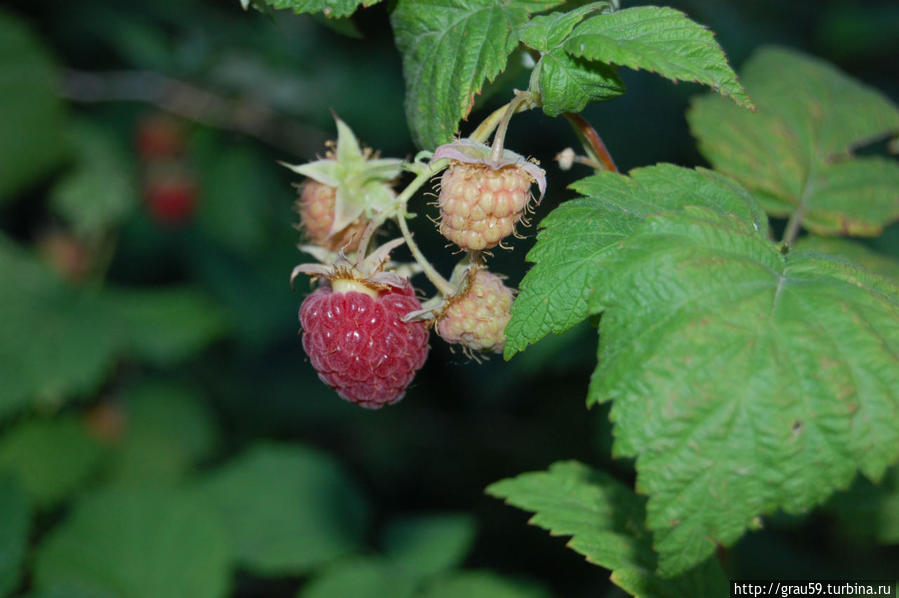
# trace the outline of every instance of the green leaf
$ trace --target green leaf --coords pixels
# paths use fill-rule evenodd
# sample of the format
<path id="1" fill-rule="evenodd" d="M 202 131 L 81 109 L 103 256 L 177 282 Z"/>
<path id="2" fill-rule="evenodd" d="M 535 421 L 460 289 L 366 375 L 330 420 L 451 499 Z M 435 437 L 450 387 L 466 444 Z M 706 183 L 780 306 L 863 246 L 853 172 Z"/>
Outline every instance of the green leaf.
<path id="1" fill-rule="evenodd" d="M 368 7 L 378 3 L 382 0 L 252 0 L 253 4 L 266 5 L 274 9 L 283 9 L 292 10 L 295 14 L 314 13 L 321 13 L 328 18 L 335 18 L 347 17 L 353 14 L 359 6 Z M 242 4 L 251 0 L 241 0 Z"/>
<path id="2" fill-rule="evenodd" d="M 505 68 L 509 57 L 518 45 L 517 29 L 526 22 L 530 13 L 545 10 L 558 4 L 560 0 L 511 0 L 500 3 L 489 0 L 399 0 L 391 16 L 397 45 L 403 57 L 403 66 L 407 89 L 406 114 L 414 141 L 422 149 L 432 149 L 451 140 L 458 131 L 459 122 L 469 114 L 475 98 L 487 81 L 493 81 Z"/>
<path id="3" fill-rule="evenodd" d="M 382 544 L 386 555 L 402 568 L 418 577 L 427 577 L 453 568 L 461 564 L 471 548 L 476 532 L 475 521 L 468 515 L 432 515 L 407 517 L 392 522 L 385 531 Z"/>
<path id="4" fill-rule="evenodd" d="M 730 179 L 702 169 L 694 171 L 665 164 L 633 170 L 630 177 L 612 173 L 605 173 L 576 182 L 572 187 L 578 192 L 598 199 L 569 201 L 542 221 L 538 242 L 526 258 L 536 264 L 520 283 L 521 290 L 512 307 L 512 318 L 506 330 L 507 341 L 504 355 L 508 358 L 551 332 L 559 334 L 586 318 L 590 313 L 588 302 L 599 292 L 594 281 L 598 263 L 607 255 L 616 251 L 618 242 L 645 218 L 659 211 L 680 209 L 688 205 L 701 205 L 731 213 L 746 221 L 749 228 L 767 231 L 766 218 L 748 193 Z"/>
<path id="5" fill-rule="evenodd" d="M 80 488 L 88 477 L 98 468 L 102 454 L 102 448 L 90 437 L 84 424 L 76 417 L 61 417 L 54 419 L 36 419 L 20 423 L 5 433 L 0 440 L 0 472 L 7 472 L 17 477 L 27 491 L 32 503 L 39 508 L 48 508 L 54 506 Z"/>
<path id="6" fill-rule="evenodd" d="M 749 198 L 736 187 L 726 190 L 726 178 L 666 166 L 636 170 L 632 178 L 606 173 L 579 182 L 574 188 L 593 197 L 569 202 L 553 212 L 531 256 L 539 262 L 529 274 L 531 294 L 524 307 L 549 303 L 556 325 L 601 312 L 599 362 L 590 386 L 589 403 L 612 400 L 616 455 L 637 458 L 637 491 L 649 495 L 647 525 L 654 533 L 662 573 L 674 576 L 707 558 L 718 544 L 732 545 L 755 517 L 781 508 L 790 513 L 801 513 L 824 501 L 835 489 L 847 486 L 858 469 L 874 480 L 899 458 L 899 429 L 892 425 L 899 412 L 899 288 L 851 264 L 816 253 L 795 251 L 784 256 L 769 238 Z M 544 329 L 526 324 L 534 310 L 516 312 L 513 306 L 514 349 Z M 558 280 L 559 291 L 548 289 L 547 280 Z"/>
<path id="7" fill-rule="evenodd" d="M 537 584 L 504 577 L 488 571 L 463 571 L 446 575 L 431 582 L 417 597 L 422 598 L 548 598 L 549 594 L 543 587 Z"/>
<path id="8" fill-rule="evenodd" d="M 38 38 L 20 21 L 4 11 L 0 11 L 0 112 L 3 116 L 3 133 L 0 137 L 0 204 L 12 198 L 17 192 L 40 178 L 56 165 L 63 154 L 62 132 L 64 119 L 63 106 L 57 91 L 58 87 L 57 74 L 51 57 Z"/>
<path id="9" fill-rule="evenodd" d="M 0 418 L 31 403 L 58 404 L 74 395 L 91 391 L 97 387 L 111 366 L 115 354 L 117 337 L 116 322 L 101 295 L 90 290 L 73 288 L 65 284 L 43 264 L 0 235 L 0 278 L 4 281 L 0 289 L 0 363 L 4 364 L 0 372 Z"/>
<path id="10" fill-rule="evenodd" d="M 356 557 L 328 567 L 313 577 L 299 592 L 298 598 L 381 598 L 387 596 L 398 598 L 411 598 L 414 594 L 415 583 L 413 578 L 409 576 L 392 561 L 376 557 Z"/>
<path id="11" fill-rule="evenodd" d="M 712 32 L 691 20 L 682 12 L 666 7 L 642 6 L 593 16 L 580 23 L 568 37 L 563 48 L 570 54 L 590 60 L 652 71 L 672 80 L 691 81 L 712 87 L 716 92 L 730 98 L 740 106 L 752 109 L 753 103 L 737 80 Z"/>
<path id="12" fill-rule="evenodd" d="M 324 455 L 298 446 L 282 445 L 258 445 L 213 473 L 200 484 L 200 492 L 217 510 L 231 537 L 238 561 L 252 571 L 260 575 L 275 576 L 304 573 L 332 559 L 352 552 L 361 546 L 366 518 L 366 506 L 358 489 L 334 461 Z"/>
<path id="13" fill-rule="evenodd" d="M 794 245 L 796 249 L 818 251 L 832 256 L 846 258 L 866 268 L 872 272 L 890 279 L 895 283 L 899 283 L 899 260 L 873 250 L 860 243 L 840 238 L 807 236 L 799 239 Z"/>
<path id="14" fill-rule="evenodd" d="M 72 587 L 120 598 L 222 598 L 228 589 L 230 552 L 226 535 L 213 514 L 202 504 L 180 491 L 156 489 L 119 488 L 106 490 L 84 497 L 69 516 L 39 547 L 35 567 L 35 584 L 37 588 Z"/>
<path id="15" fill-rule="evenodd" d="M 726 595 L 728 582 L 716 560 L 710 560 L 691 571 L 674 579 L 662 579 L 655 572 L 658 557 L 652 548 L 652 536 L 645 528 L 646 500 L 610 476 L 574 461 L 554 463 L 548 471 L 527 473 L 494 483 L 487 488 L 487 493 L 506 500 L 508 504 L 536 513 L 529 522 L 555 535 L 573 536 L 567 546 L 585 556 L 589 562 L 611 570 L 612 581 L 633 595 L 644 598 L 691 596 L 697 598 Z"/>
<path id="16" fill-rule="evenodd" d="M 520 28 L 519 37 L 524 44 L 533 49 L 542 52 L 546 52 L 560 47 L 577 24 L 590 14 L 611 12 L 611 4 L 606 1 L 599 1 L 580 6 L 567 12 L 555 12 L 548 15 L 540 15 L 532 18 Z"/>
<path id="17" fill-rule="evenodd" d="M 741 111 L 713 96 L 696 98 L 688 113 L 688 121 L 702 153 L 717 169 L 739 180 L 750 189 L 770 214 L 784 218 L 804 204 L 804 224 L 812 232 L 826 235 L 843 234 L 877 236 L 885 224 L 899 218 L 899 167 L 895 161 L 876 157 L 852 158 L 851 149 L 875 139 L 899 131 L 899 110 L 883 94 L 849 77 L 823 61 L 784 48 L 768 47 L 758 51 L 743 67 L 743 80 L 758 106 L 756 115 Z"/>
<path id="18" fill-rule="evenodd" d="M 103 234 L 123 221 L 137 204 L 136 186 L 128 160 L 121 148 L 98 127 L 85 123 L 78 123 L 70 128 L 71 145 L 77 158 L 76 166 L 51 190 L 50 204 L 54 211 L 70 223 L 78 236 L 90 238 Z"/>
<path id="19" fill-rule="evenodd" d="M 7 475 L 0 475 L 0 596 L 7 596 L 12 590 L 16 588 L 20 578 L 25 560 L 30 522 L 28 500 L 25 490 L 19 485 L 15 479 Z"/>
<path id="20" fill-rule="evenodd" d="M 122 320 L 120 335 L 124 346 L 138 358 L 162 365 L 174 364 L 199 352 L 213 341 L 221 337 L 228 329 L 227 317 L 222 308 L 203 292 L 192 288 L 160 288 L 149 290 L 136 290 L 121 288 L 111 288 L 105 295 L 115 313 Z"/>
<path id="21" fill-rule="evenodd" d="M 125 393 L 122 407 L 125 419 L 125 435 L 111 456 L 111 473 L 114 480 L 119 483 L 158 484 L 177 482 L 196 462 L 210 454 L 218 442 L 217 433 L 212 416 L 205 404 L 200 402 L 194 392 L 183 387 L 157 384 L 144 384 Z"/>

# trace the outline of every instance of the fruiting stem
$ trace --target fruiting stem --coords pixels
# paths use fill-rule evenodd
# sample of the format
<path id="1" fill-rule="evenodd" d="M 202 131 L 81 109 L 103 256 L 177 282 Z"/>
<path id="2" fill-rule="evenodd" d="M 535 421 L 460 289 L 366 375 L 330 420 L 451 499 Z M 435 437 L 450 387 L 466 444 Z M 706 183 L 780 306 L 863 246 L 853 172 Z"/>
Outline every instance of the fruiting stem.
<path id="1" fill-rule="evenodd" d="M 523 104 L 530 99 L 530 95 L 526 92 L 521 92 L 515 89 L 515 97 L 507 105 L 506 109 L 495 133 L 491 151 L 491 160 L 495 162 L 501 160 L 504 147 L 504 141 L 508 126 L 512 116 L 518 109 Z"/>
<path id="2" fill-rule="evenodd" d="M 612 157 L 598 133 L 586 119 L 579 114 L 571 113 L 565 113 L 564 115 L 574 129 L 584 148 L 588 155 L 592 158 L 606 170 L 613 172 L 619 172 Z"/>
<path id="3" fill-rule="evenodd" d="M 406 222 L 405 213 L 397 215 L 397 221 L 407 245 L 415 260 L 422 268 L 423 272 L 432 284 L 436 287 L 439 292 L 445 296 L 451 296 L 455 291 L 454 287 L 446 279 L 441 276 L 425 257 L 415 242 Z"/>

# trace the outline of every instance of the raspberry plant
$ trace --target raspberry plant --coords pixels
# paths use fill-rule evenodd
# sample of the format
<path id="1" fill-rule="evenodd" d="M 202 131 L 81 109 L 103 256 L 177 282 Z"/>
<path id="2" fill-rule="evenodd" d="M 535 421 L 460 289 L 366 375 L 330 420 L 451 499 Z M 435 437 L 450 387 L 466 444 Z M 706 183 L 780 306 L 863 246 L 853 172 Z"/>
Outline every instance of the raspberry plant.
<path id="1" fill-rule="evenodd" d="M 587 392 L 587 406 L 611 401 L 615 456 L 635 459 L 635 489 L 578 463 L 557 463 L 548 472 L 527 474 L 492 485 L 487 492 L 536 513 L 533 522 L 556 534 L 573 535 L 571 547 L 612 572 L 614 582 L 635 596 L 716 596 L 726 592 L 723 573 L 713 556 L 777 510 L 804 514 L 850 483 L 858 472 L 876 482 L 899 457 L 899 288 L 895 282 L 808 235 L 873 236 L 899 217 L 899 166 L 893 158 L 855 155 L 855 149 L 899 133 L 899 110 L 880 93 L 807 56 L 780 47 L 758 50 L 739 81 L 710 31 L 675 9 L 651 6 L 620 8 L 617 2 L 582 3 L 466 0 L 451 3 L 398 1 L 390 17 L 406 76 L 406 116 L 421 153 L 401 168 L 415 176 L 397 194 L 369 201 L 361 209 L 370 227 L 359 243 L 346 243 L 341 250 L 365 255 L 373 230 L 394 218 L 419 267 L 438 292 L 423 308 L 406 314 L 403 321 L 434 324 L 441 337 L 473 349 L 503 351 L 506 360 L 551 333 L 558 334 L 589 318 L 598 324 L 598 361 Z M 579 113 L 590 103 L 623 95 L 618 67 L 650 70 L 671 80 L 701 83 L 718 93 L 695 99 L 688 116 L 701 150 L 716 170 L 659 164 L 620 174 L 598 133 Z M 507 317 L 502 312 L 512 293 L 485 269 L 491 250 L 514 231 L 531 199 L 529 186 L 537 182 L 540 199 L 553 180 L 522 148 L 506 149 L 503 142 L 516 113 L 529 109 L 569 120 L 586 153 L 561 152 L 560 166 L 587 165 L 595 172 L 570 186 L 577 195 L 550 212 L 527 259 L 534 262 Z M 444 279 L 418 249 L 407 224 L 418 188 L 439 175 L 440 233 L 465 252 L 451 279 Z M 529 86 L 473 127 L 460 121 L 472 119 L 476 97 L 514 61 L 524 58 L 531 70 Z M 337 16 L 351 14 L 360 1 L 326 6 L 297 0 L 270 6 Z M 485 323 L 506 322 L 504 339 Z M 357 170 L 344 180 L 369 181 Z M 334 213 L 343 213 L 345 202 L 338 197 Z M 305 319 L 306 335 L 317 325 Z"/>

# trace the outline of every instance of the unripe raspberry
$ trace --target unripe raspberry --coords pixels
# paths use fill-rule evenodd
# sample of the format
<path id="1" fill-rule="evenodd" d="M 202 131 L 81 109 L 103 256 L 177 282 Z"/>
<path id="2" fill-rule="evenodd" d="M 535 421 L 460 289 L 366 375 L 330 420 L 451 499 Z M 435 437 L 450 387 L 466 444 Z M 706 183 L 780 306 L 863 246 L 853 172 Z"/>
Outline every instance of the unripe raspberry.
<path id="1" fill-rule="evenodd" d="M 504 285 L 500 277 L 486 270 L 477 270 L 469 276 L 467 288 L 459 295 L 450 299 L 449 304 L 438 318 L 436 329 L 439 335 L 447 342 L 461 345 L 474 351 L 483 351 L 502 352 L 505 344 L 505 328 L 511 318 L 510 311 L 513 300 L 513 291 Z"/>
<path id="2" fill-rule="evenodd" d="M 416 372 L 424 365 L 428 351 L 428 331 L 424 322 L 403 322 L 402 317 L 422 307 L 407 280 L 403 287 L 391 287 L 377 293 L 354 281 L 333 280 L 332 287 L 320 288 L 306 298 L 298 312 L 303 331 L 303 346 L 321 380 L 336 390 L 341 397 L 366 408 L 375 409 L 400 401 Z"/>
<path id="3" fill-rule="evenodd" d="M 332 251 L 337 251 L 349 245 L 350 251 L 354 250 L 353 243 L 358 242 L 367 224 L 367 220 L 363 215 L 343 229 L 331 234 L 335 214 L 336 188 L 313 180 L 309 178 L 303 186 L 297 205 L 297 209 L 300 215 L 300 227 L 304 232 L 309 242 Z"/>
<path id="4" fill-rule="evenodd" d="M 535 164 L 506 149 L 498 161 L 491 158 L 491 149 L 483 144 L 464 139 L 440 147 L 434 152 L 433 161 L 449 157 L 450 165 L 442 176 L 438 202 L 441 210 L 440 233 L 464 250 L 475 251 L 490 249 L 514 232 L 517 224 L 521 220 L 531 198 L 530 189 L 533 183 L 537 182 L 542 198 L 546 184 L 544 171 Z"/>
<path id="5" fill-rule="evenodd" d="M 530 188 L 534 178 L 524 170 L 514 165 L 495 170 L 487 165 L 455 162 L 443 174 L 439 199 L 441 214 L 440 233 L 464 250 L 482 250 L 494 247 L 503 239 L 512 234 L 522 217 L 530 198 Z"/>

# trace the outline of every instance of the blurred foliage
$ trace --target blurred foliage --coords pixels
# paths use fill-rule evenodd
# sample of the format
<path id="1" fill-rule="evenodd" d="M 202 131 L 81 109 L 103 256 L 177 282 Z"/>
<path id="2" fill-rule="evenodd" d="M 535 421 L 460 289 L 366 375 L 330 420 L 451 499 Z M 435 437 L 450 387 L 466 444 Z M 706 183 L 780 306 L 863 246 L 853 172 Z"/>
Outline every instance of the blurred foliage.
<path id="1" fill-rule="evenodd" d="M 428 363 L 402 403 L 371 414 L 343 402 L 317 380 L 298 343 L 296 314 L 305 282 L 292 294 L 286 279 L 297 258 L 293 176 L 276 163 L 311 160 L 332 136 L 332 109 L 383 156 L 411 157 L 415 149 L 405 121 L 402 60 L 393 43 L 387 2 L 338 21 L 281 11 L 243 11 L 238 1 L 164 0 L 152 2 L 9 0 L 0 11 L 0 444 L 0 596 L 63 598 L 416 596 L 430 598 L 468 597 L 619 596 L 605 571 L 584 561 L 482 491 L 494 481 L 574 457 L 632 483 L 628 461 L 612 460 L 608 409 L 584 410 L 583 400 L 595 358 L 595 331 L 588 323 L 542 341 L 508 363 L 495 359 L 479 366 L 435 343 Z M 895 2 L 746 2 L 683 1 L 670 3 L 712 29 L 735 67 L 763 42 L 777 42 L 815 53 L 895 99 L 899 96 Z M 895 469 L 880 484 L 861 483 L 805 524 L 775 518 L 724 556 L 724 571 L 733 578 L 816 572 L 876 577 L 899 568 L 899 551 L 871 540 L 895 520 Z M 702 163 L 682 116 L 696 85 L 673 85 L 647 73 L 622 71 L 628 95 L 586 109 L 623 170 L 664 160 L 682 164 Z M 196 186 L 196 203 L 181 223 L 160 223 L 149 210 L 147 189 L 155 173 L 134 148 L 135 129 L 147 115 L 172 111 L 184 126 L 184 149 L 165 165 L 187 173 Z M 535 220 L 570 196 L 563 187 L 585 172 L 558 172 L 551 159 L 576 138 L 559 121 L 524 113 L 509 133 L 509 143 L 542 161 L 553 182 Z M 847 248 L 803 238 L 821 252 L 838 252 L 886 274 L 876 256 L 899 256 L 899 230 L 894 224 L 880 238 Z M 485 87 L 464 130 L 529 80 L 516 55 L 509 73 Z M 156 73 L 176 87 L 105 87 L 88 74 Z M 495 257 L 494 264 L 517 284 L 531 237 Z M 423 220 L 415 235 L 428 255 L 443 253 L 443 241 Z M 436 266 L 447 272 L 451 255 Z"/>

